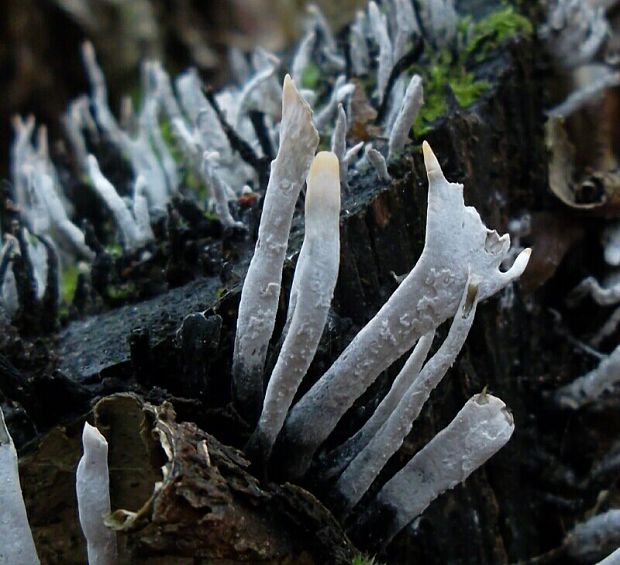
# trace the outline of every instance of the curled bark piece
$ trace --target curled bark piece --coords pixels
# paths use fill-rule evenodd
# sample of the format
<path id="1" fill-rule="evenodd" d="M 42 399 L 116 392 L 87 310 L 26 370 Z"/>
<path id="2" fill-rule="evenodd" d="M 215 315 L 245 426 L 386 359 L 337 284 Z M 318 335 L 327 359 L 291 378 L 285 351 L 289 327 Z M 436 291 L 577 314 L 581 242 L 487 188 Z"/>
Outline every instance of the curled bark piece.
<path id="1" fill-rule="evenodd" d="M 269 341 L 272 335 L 280 292 L 282 270 L 294 208 L 300 191 L 318 143 L 318 133 L 312 123 L 312 111 L 296 90 L 293 80 L 287 75 L 284 81 L 282 103 L 282 118 L 279 151 L 271 166 L 271 174 L 266 192 L 256 248 L 249 267 L 241 294 L 233 359 L 233 383 L 236 399 L 249 419 L 258 418 L 262 400 L 262 374 Z"/>
<path id="2" fill-rule="evenodd" d="M 38 565 L 39 561 L 29 524 L 23 499 L 18 470 L 18 459 L 14 444 L 6 426 L 2 410 L 0 407 L 0 476 L 2 483 L 0 490 L 0 562 L 7 565 L 16 564 L 27 564 Z"/>
<path id="3" fill-rule="evenodd" d="M 425 142 L 423 146 L 429 186 L 426 238 L 422 254 L 414 268 L 375 316 L 358 334 L 330 368 L 292 409 L 285 425 L 282 442 L 290 456 L 287 466 L 290 476 L 299 477 L 305 473 L 316 450 L 328 437 L 344 414 L 381 372 L 412 347 L 421 336 L 431 331 L 456 312 L 468 276 L 479 280 L 479 300 L 484 300 L 520 276 L 527 265 L 531 251 L 527 248 L 519 254 L 511 268 L 504 272 L 499 267 L 509 251 L 510 239 L 507 234 L 501 237 L 495 231 L 487 229 L 476 210 L 463 204 L 463 185 L 447 182 L 429 145 Z"/>
<path id="4" fill-rule="evenodd" d="M 358 539 L 364 539 L 374 549 L 381 545 L 386 545 L 406 526 L 426 509 L 430 503 L 442 493 L 453 488 L 464 480 L 506 444 L 514 431 L 513 417 L 500 399 L 482 392 L 471 398 L 447 427 L 440 432 L 400 471 L 381 489 L 358 521 L 355 534 Z"/>
<path id="5" fill-rule="evenodd" d="M 116 533 L 104 525 L 104 517 L 111 512 L 110 499 L 108 465 L 107 461 L 108 449 L 107 441 L 96 428 L 85 422 L 82 438 L 84 454 L 78 465 L 76 476 L 76 486 L 80 523 L 87 542 L 88 560 L 89 565 L 114 565 L 117 561 Z"/>
<path id="6" fill-rule="evenodd" d="M 296 269 L 291 294 L 295 296 L 293 306 L 288 308 L 290 321 L 281 351 L 267 387 L 264 404 L 257 431 L 263 458 L 267 458 L 284 421 L 295 394 L 315 355 L 328 315 L 338 274 L 340 249 L 339 232 L 340 196 L 339 165 L 335 154 L 321 151 L 314 159 L 308 176 L 305 209 L 305 234 Z"/>

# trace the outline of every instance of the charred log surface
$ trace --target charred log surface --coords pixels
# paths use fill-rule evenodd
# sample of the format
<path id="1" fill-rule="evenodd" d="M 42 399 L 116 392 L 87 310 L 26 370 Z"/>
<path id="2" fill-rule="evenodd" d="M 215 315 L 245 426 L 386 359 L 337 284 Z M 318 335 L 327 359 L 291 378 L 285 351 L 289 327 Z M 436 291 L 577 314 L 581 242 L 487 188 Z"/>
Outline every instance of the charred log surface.
<path id="1" fill-rule="evenodd" d="M 381 484 L 453 418 L 466 399 L 486 387 L 501 396 L 514 413 L 517 431 L 508 446 L 464 484 L 435 501 L 423 515 L 397 537 L 379 558 L 392 563 L 506 563 L 528 558 L 560 545 L 564 529 L 594 504 L 601 482 L 589 483 L 589 471 L 615 435 L 600 415 L 569 416 L 553 410 L 543 395 L 595 364 L 566 338 L 573 331 L 548 307 L 562 309 L 562 298 L 581 273 L 576 260 L 566 260 L 556 275 L 556 269 L 581 235 L 580 230 L 562 228 L 571 221 L 547 192 L 541 92 L 534 63 L 535 46 L 522 43 L 509 46 L 474 70 L 494 86 L 468 111 L 453 109 L 426 136 L 441 159 L 447 179 L 465 183 L 465 201 L 477 207 L 487 225 L 505 233 L 509 220 L 524 211 L 541 218 L 530 237 L 534 249 L 527 295 L 515 287 L 481 307 L 465 350 L 450 374 L 436 390 L 401 451 L 390 462 L 375 486 Z M 242 447 L 251 432 L 231 405 L 229 371 L 239 291 L 252 248 L 251 238 L 236 251 L 237 262 L 227 277 L 198 279 L 148 300 L 71 324 L 60 333 L 58 344 L 48 343 L 47 368 L 56 358 L 60 372 L 77 382 L 90 398 L 120 390 L 134 390 L 155 403 L 172 398 L 181 423 L 174 422 L 168 405 L 144 410 L 162 448 L 149 450 L 168 477 L 143 510 L 115 500 L 113 507 L 132 508 L 117 525 L 126 531 L 126 552 L 145 562 L 180 562 L 189 558 L 283 561 L 295 554 L 299 562 L 348 562 L 352 548 L 330 513 L 319 503 L 325 486 L 305 485 L 313 495 L 297 486 L 260 484 L 250 473 L 243 455 L 226 444 Z M 403 158 L 389 168 L 394 181 L 381 184 L 372 172 L 355 175 L 344 198 L 341 225 L 341 266 L 333 311 L 316 357 L 298 394 L 303 393 L 398 286 L 396 276 L 410 271 L 423 247 L 427 188 L 420 152 L 412 144 Z M 350 435 L 371 414 L 399 367 L 394 367 L 377 381 L 343 419 L 330 441 L 333 445 Z M 9 360 L 0 366 L 0 389 L 12 400 L 28 399 L 34 371 L 29 365 L 15 367 Z M 65 549 L 53 547 L 48 563 L 70 563 L 79 536 L 73 531 Z M 292 258 L 285 270 L 283 296 L 289 296 L 292 263 L 301 240 L 299 217 L 291 241 Z M 31 423 L 16 410 L 12 425 L 26 437 L 32 437 Z M 30 512 L 37 508 L 34 478 L 25 487 Z M 71 412 L 60 398 L 54 421 Z M 274 335 L 279 335 L 286 309 L 284 300 Z M 33 525 L 46 525 L 42 507 Z M 177 459 L 167 457 L 173 445 Z M 47 540 L 65 534 L 50 532 Z M 554 222 L 544 221 L 545 214 L 554 216 Z M 72 496 L 64 485 L 66 500 Z"/>

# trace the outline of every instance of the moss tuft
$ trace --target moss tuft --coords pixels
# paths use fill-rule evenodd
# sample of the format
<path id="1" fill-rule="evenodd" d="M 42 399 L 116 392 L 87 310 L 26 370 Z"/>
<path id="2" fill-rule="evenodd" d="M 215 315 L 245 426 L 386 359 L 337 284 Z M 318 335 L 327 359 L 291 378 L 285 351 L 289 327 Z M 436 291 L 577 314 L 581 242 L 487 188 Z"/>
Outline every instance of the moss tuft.
<path id="1" fill-rule="evenodd" d="M 469 28 L 467 42 L 464 49 L 465 58 L 473 56 L 475 61 L 479 62 L 485 58 L 489 52 L 496 48 L 508 39 L 522 36 L 529 37 L 533 32 L 533 25 L 526 17 L 516 11 L 513 6 L 507 6 L 491 13 L 486 17 L 470 26 L 465 23 L 461 28 L 465 27 Z"/>
<path id="2" fill-rule="evenodd" d="M 76 263 L 73 263 L 65 268 L 62 273 L 62 285 L 61 292 L 63 301 L 68 304 L 72 302 L 76 290 L 79 271 Z"/>
<path id="3" fill-rule="evenodd" d="M 464 66 L 459 61 L 455 64 L 447 51 L 442 51 L 429 66 L 415 69 L 423 78 L 425 102 L 414 125 L 414 132 L 418 135 L 422 135 L 427 132 L 433 122 L 447 112 L 447 88 L 451 90 L 457 102 L 461 108 L 469 107 L 485 92 L 490 88 L 490 84 L 484 80 L 477 80 L 473 74 L 466 71 Z"/>

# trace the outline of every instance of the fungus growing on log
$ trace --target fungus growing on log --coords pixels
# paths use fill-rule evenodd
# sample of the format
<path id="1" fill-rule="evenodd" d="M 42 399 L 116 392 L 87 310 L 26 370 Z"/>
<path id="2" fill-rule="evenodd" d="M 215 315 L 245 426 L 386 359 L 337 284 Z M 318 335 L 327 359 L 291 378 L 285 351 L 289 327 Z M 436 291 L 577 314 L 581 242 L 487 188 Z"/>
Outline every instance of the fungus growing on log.
<path id="1" fill-rule="evenodd" d="M 2 486 L 0 490 L 0 563 L 7 564 L 28 564 L 37 565 L 39 561 L 27 517 L 19 479 L 17 454 L 11 437 L 6 426 L 2 410 L 0 407 L 0 481 Z"/>
<path id="2" fill-rule="evenodd" d="M 308 470 L 313 456 L 351 405 L 374 381 L 378 375 L 415 344 L 420 337 L 436 328 L 455 313 L 468 277 L 474 277 L 479 281 L 478 300 L 486 299 L 520 276 L 529 261 L 530 250 L 526 249 L 519 254 L 510 269 L 504 272 L 498 270 L 510 248 L 509 235 L 501 236 L 485 227 L 475 209 L 464 205 L 462 184 L 448 183 L 429 144 L 423 143 L 424 155 L 429 184 L 428 209 L 425 245 L 417 264 L 371 321 L 366 325 L 318 382 L 292 407 L 283 431 L 283 442 L 290 457 L 286 468 L 291 477 L 301 477 Z M 309 421 L 315 422 L 311 428 L 306 425 Z"/>
<path id="3" fill-rule="evenodd" d="M 111 512 L 107 455 L 108 455 L 108 445 L 106 440 L 97 428 L 85 422 L 82 436 L 83 448 L 83 455 L 78 465 L 76 476 L 76 488 L 80 523 L 87 542 L 88 560 L 89 565 L 114 565 L 117 561 L 116 533 L 104 524 L 104 517 Z"/>
<path id="4" fill-rule="evenodd" d="M 237 400 L 248 420 L 255 421 L 260 412 L 263 392 L 262 375 L 269 341 L 273 331 L 280 292 L 282 271 L 295 204 L 307 174 L 319 140 L 318 133 L 312 122 L 312 110 L 299 94 L 292 79 L 287 75 L 284 81 L 282 100 L 282 120 L 280 132 L 280 145 L 277 156 L 271 165 L 271 173 L 266 191 L 256 247 L 244 283 L 239 306 L 233 358 L 233 384 Z"/>

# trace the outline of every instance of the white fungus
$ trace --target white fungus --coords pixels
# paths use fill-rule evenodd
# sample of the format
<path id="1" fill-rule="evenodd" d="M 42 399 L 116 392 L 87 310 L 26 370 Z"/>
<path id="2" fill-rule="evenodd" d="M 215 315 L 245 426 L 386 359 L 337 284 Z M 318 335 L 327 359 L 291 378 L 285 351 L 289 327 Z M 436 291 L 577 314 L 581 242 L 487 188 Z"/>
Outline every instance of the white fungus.
<path id="1" fill-rule="evenodd" d="M 6 426 L 2 409 L 0 408 L 0 541 L 0 563 L 4 565 L 38 565 L 39 561 L 29 523 L 20 485 L 17 454 L 11 437 Z"/>
<path id="2" fill-rule="evenodd" d="M 434 155 L 425 141 L 423 148 L 429 184 L 428 207 L 425 246 L 417 264 L 375 316 L 358 334 L 328 370 L 291 410 L 284 428 L 283 440 L 295 458 L 288 463 L 290 473 L 297 478 L 305 473 L 315 452 L 331 433 L 340 419 L 357 398 L 372 384 L 379 374 L 413 346 L 421 336 L 431 331 L 456 313 L 468 276 L 475 277 L 479 282 L 479 300 L 484 300 L 520 276 L 528 263 L 530 250 L 526 249 L 519 254 L 511 268 L 502 273 L 499 268 L 510 248 L 510 240 L 507 234 L 501 237 L 496 232 L 486 228 L 475 208 L 464 206 L 462 185 L 447 182 Z M 309 429 L 306 424 L 309 420 L 316 423 Z"/>
<path id="3" fill-rule="evenodd" d="M 318 133 L 312 123 L 312 110 L 299 94 L 292 79 L 287 75 L 284 81 L 282 99 L 282 116 L 279 151 L 271 166 L 271 172 L 265 196 L 256 247 L 243 286 L 239 308 L 233 358 L 233 383 L 237 399 L 249 417 L 260 414 L 263 393 L 262 376 L 269 341 L 272 335 L 280 292 L 282 271 L 294 208 L 318 143 Z"/>
<path id="4" fill-rule="evenodd" d="M 289 322 L 282 347 L 267 387 L 262 413 L 258 425 L 258 436 L 262 444 L 263 454 L 268 455 L 281 428 L 298 387 L 306 373 L 315 354 L 326 322 L 338 274 L 340 253 L 339 234 L 340 195 L 339 162 L 333 153 L 321 152 L 314 159 L 308 175 L 305 208 L 305 234 L 294 277 L 289 304 Z"/>
<path id="5" fill-rule="evenodd" d="M 97 428 L 85 422 L 82 438 L 83 448 L 83 455 L 79 462 L 76 474 L 76 487 L 79 518 L 81 527 L 87 542 L 88 561 L 89 565 L 115 565 L 117 561 L 117 554 L 116 533 L 104 525 L 104 517 L 111 511 L 107 454 L 108 456 L 108 444 L 104 437 Z"/>

